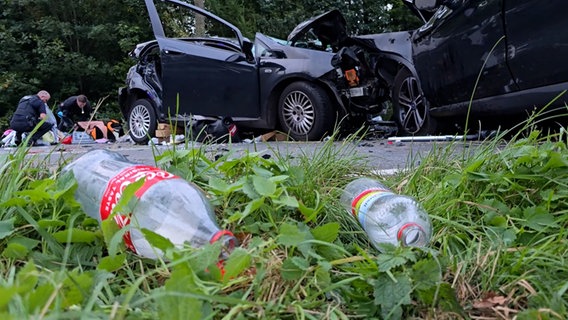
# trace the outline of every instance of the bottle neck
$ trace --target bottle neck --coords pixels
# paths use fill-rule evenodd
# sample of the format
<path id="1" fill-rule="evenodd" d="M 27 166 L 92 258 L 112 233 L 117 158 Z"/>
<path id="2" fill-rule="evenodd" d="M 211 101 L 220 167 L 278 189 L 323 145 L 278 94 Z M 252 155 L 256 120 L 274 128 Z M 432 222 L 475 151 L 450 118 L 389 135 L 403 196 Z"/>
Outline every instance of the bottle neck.
<path id="1" fill-rule="evenodd" d="M 427 240 L 426 237 L 426 233 L 424 229 L 420 225 L 416 223 L 407 223 L 400 228 L 397 234 L 398 241 L 400 241 L 403 246 L 420 246 L 425 245 Z"/>

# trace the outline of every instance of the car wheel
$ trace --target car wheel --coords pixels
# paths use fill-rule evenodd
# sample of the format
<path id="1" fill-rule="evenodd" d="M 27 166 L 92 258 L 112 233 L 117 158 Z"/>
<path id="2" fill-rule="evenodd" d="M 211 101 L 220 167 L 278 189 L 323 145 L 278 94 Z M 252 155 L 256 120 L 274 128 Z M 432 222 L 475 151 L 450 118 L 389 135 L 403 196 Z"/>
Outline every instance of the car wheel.
<path id="1" fill-rule="evenodd" d="M 429 105 L 416 78 L 409 69 L 404 68 L 400 70 L 395 78 L 393 88 L 393 116 L 399 127 L 399 133 L 402 135 L 430 135 L 435 133 L 436 125 L 435 119 L 431 117 L 430 112 Z"/>
<path id="2" fill-rule="evenodd" d="M 150 137 L 154 136 L 157 125 L 156 115 L 151 103 L 145 99 L 138 99 L 131 106 L 128 118 L 129 133 L 134 142 L 138 144 L 144 144 L 148 142 Z"/>
<path id="3" fill-rule="evenodd" d="M 330 134 L 335 120 L 335 111 L 328 96 L 323 89 L 313 84 L 306 82 L 296 82 L 291 84 L 283 91 L 279 100 L 278 112 L 280 123 L 282 130 L 295 140 L 320 140 L 326 134 Z"/>

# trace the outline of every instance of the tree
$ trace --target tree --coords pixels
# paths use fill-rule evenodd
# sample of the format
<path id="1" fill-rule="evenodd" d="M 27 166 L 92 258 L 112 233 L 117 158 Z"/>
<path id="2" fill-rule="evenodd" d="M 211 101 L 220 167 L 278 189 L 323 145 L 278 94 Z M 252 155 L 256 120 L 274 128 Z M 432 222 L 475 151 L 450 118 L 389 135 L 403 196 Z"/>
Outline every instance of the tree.
<path id="1" fill-rule="evenodd" d="M 413 29 L 419 26 L 420 22 L 401 1 L 387 0 L 353 0 L 349 1 L 327 0 L 264 0 L 249 1 L 237 0 L 205 0 L 205 7 L 217 15 L 236 25 L 246 35 L 252 38 L 257 31 L 285 40 L 287 36 L 297 24 L 312 17 L 333 9 L 339 9 L 345 17 L 350 34 L 368 34 Z"/>
<path id="2" fill-rule="evenodd" d="M 412 30 L 420 27 L 424 23 L 421 19 L 414 15 L 408 7 L 401 1 L 389 1 L 389 5 L 390 9 L 388 12 L 389 22 L 388 26 L 384 30 L 385 32 L 389 31 Z"/>
<path id="3" fill-rule="evenodd" d="M 145 6 L 137 0 L 109 0 L 105 1 L 89 0 L 23 0 L 19 1 L 3 0 L 0 12 L 0 45 L 3 49 L 0 54 L 0 116 L 11 114 L 21 96 L 36 92 L 40 89 L 47 89 L 52 95 L 52 102 L 60 101 L 70 95 L 83 93 L 95 101 L 105 96 L 116 96 L 117 87 L 122 83 L 127 69 L 133 63 L 127 58 L 127 53 L 132 50 L 135 44 L 151 37 Z"/>

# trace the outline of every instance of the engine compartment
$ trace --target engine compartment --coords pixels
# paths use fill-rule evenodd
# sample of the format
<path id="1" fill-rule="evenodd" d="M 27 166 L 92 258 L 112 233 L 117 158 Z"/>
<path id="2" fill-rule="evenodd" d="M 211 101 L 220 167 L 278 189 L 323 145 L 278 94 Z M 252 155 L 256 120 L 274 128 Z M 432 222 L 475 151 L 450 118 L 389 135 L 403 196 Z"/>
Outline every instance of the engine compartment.
<path id="1" fill-rule="evenodd" d="M 343 47 L 337 51 L 332 60 L 332 65 L 335 69 L 337 76 L 337 84 L 342 96 L 350 106 L 362 112 L 375 113 L 382 111 L 384 102 L 388 100 L 388 92 L 386 82 L 381 79 L 376 72 L 377 69 L 378 59 L 358 46 L 355 45 Z"/>

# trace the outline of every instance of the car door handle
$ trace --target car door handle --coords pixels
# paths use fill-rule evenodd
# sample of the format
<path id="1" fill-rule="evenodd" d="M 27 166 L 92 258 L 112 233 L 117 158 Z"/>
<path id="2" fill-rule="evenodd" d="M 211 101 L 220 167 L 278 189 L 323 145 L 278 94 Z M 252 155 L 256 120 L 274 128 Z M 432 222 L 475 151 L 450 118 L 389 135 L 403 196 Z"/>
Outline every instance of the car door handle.
<path id="1" fill-rule="evenodd" d="M 179 51 L 169 50 L 163 50 L 164 53 L 170 55 L 182 55 L 183 53 Z"/>

